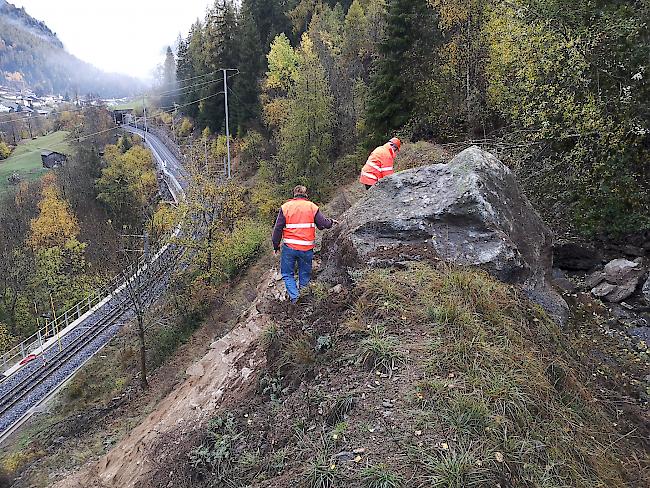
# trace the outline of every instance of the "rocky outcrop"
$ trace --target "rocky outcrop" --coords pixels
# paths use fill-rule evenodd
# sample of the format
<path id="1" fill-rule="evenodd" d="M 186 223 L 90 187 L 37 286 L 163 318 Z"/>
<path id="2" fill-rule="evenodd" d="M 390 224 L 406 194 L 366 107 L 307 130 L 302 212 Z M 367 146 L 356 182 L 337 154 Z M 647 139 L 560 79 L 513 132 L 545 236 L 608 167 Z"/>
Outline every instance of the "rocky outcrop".
<path id="1" fill-rule="evenodd" d="M 589 276 L 586 281 L 587 286 L 591 288 L 591 292 L 595 297 L 603 299 L 610 302 L 617 303 L 628 298 L 633 295 L 644 273 L 644 269 L 640 261 L 630 261 L 626 259 L 615 259 L 607 264 L 603 271 L 597 271 Z"/>
<path id="2" fill-rule="evenodd" d="M 512 172 L 492 155 L 474 146 L 462 152 L 447 164 L 436 164 L 405 171 L 383 179 L 343 215 L 341 225 L 323 242 L 324 270 L 320 279 L 335 281 L 344 279 L 351 268 L 392 264 L 402 261 L 423 260 L 441 260 L 462 265 L 480 266 L 502 281 L 520 285 L 530 297 L 541 305 L 558 321 L 565 322 L 567 315 L 567 305 L 549 284 L 552 261 L 552 244 L 551 233 L 519 188 Z"/>
<path id="3" fill-rule="evenodd" d="M 642 288 L 642 292 L 645 300 L 649 305 L 650 303 L 650 276 L 648 276 L 648 277 L 644 284 Z"/>

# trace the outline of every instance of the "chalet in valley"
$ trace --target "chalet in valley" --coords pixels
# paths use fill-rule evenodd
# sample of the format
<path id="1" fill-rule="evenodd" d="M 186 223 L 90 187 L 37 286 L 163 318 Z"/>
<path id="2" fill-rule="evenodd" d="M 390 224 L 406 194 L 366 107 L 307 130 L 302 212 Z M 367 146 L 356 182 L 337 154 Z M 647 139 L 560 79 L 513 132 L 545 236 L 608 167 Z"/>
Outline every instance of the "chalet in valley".
<path id="1" fill-rule="evenodd" d="M 50 169 L 56 168 L 64 165 L 67 160 L 67 156 L 65 154 L 54 151 L 46 151 L 41 151 L 41 156 L 43 167 Z"/>

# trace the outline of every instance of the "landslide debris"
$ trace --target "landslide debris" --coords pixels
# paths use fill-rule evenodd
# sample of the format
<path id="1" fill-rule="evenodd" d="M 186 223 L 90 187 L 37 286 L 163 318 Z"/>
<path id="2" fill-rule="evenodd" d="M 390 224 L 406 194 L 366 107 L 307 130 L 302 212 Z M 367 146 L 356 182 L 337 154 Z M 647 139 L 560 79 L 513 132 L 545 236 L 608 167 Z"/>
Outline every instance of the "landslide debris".
<path id="1" fill-rule="evenodd" d="M 316 284 L 296 309 L 281 303 L 272 304 L 272 320 L 261 334 L 256 355 L 266 354 L 266 364 L 260 363 L 251 376 L 247 395 L 225 393 L 221 407 L 212 420 L 188 442 L 162 442 L 156 449 L 159 462 L 144 486 L 349 487 L 420 487 L 513 486 L 630 487 L 647 485 L 647 429 L 631 412 L 623 412 L 602 397 L 612 398 L 611 390 L 599 397 L 591 376 L 592 365 L 580 362 L 555 322 L 512 286 L 497 281 L 481 270 L 411 262 L 406 265 L 357 272 L 350 287 Z"/>

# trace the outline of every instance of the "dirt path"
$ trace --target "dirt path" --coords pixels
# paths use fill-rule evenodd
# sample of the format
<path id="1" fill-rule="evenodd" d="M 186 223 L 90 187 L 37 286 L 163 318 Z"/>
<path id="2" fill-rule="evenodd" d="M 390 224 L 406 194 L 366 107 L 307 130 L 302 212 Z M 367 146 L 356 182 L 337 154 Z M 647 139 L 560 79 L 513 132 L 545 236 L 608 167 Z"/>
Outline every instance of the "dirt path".
<path id="1" fill-rule="evenodd" d="M 86 466 L 78 473 L 53 485 L 58 488 L 70 487 L 135 487 L 141 483 L 160 460 L 157 449 L 161 442 L 169 443 L 169 436 L 178 437 L 178 443 L 185 437 L 202 428 L 218 409 L 226 392 L 230 395 L 236 395 L 238 391 L 245 390 L 254 371 L 265 362 L 264 356 L 255 349 L 256 340 L 269 322 L 269 317 L 258 310 L 264 302 L 279 297 L 282 291 L 281 283 L 274 272 L 268 272 L 262 277 L 258 292 L 258 297 L 240 319 L 239 323 L 232 331 L 210 345 L 209 352 L 199 361 L 186 370 L 187 379 L 171 392 L 146 419 L 99 461 Z"/>

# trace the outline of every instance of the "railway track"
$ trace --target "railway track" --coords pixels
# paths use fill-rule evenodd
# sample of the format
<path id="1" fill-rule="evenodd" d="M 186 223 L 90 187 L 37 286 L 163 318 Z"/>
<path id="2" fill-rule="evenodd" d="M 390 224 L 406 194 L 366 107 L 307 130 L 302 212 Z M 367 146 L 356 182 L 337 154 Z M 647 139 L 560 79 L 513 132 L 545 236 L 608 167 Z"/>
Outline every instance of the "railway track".
<path id="1" fill-rule="evenodd" d="M 40 365 L 14 383 L 9 391 L 0 398 L 0 442 L 2 442 L 34 413 L 35 408 L 59 389 L 91 358 L 108 343 L 120 326 L 133 315 L 130 300 L 124 291 L 115 296 L 107 310 L 80 334 L 67 343 L 59 352 L 57 347 L 48 359 L 42 358 L 37 359 Z M 158 296 L 164 291 L 171 266 L 166 266 L 165 259 L 175 259 L 179 257 L 176 247 L 170 246 L 160 258 L 162 263 L 138 285 L 138 292 Z"/>
<path id="2" fill-rule="evenodd" d="M 50 398 L 92 357 L 108 343 L 118 330 L 120 326 L 134 315 L 133 303 L 128 296 L 127 284 L 135 281 L 138 295 L 149 297 L 159 297 L 164 292 L 172 269 L 172 262 L 177 260 L 183 251 L 176 244 L 167 244 L 157 253 L 149 264 L 145 265 L 128 278 L 123 286 L 108 296 L 105 305 L 91 315 L 72 332 L 60 338 L 58 347 L 52 346 L 41 353 L 39 357 L 23 366 L 17 373 L 5 378 L 0 383 L 0 444 L 8 437 L 34 413 L 37 407 Z M 160 160 L 159 148 L 149 144 L 153 152 Z M 174 236 L 181 232 L 179 227 Z"/>

